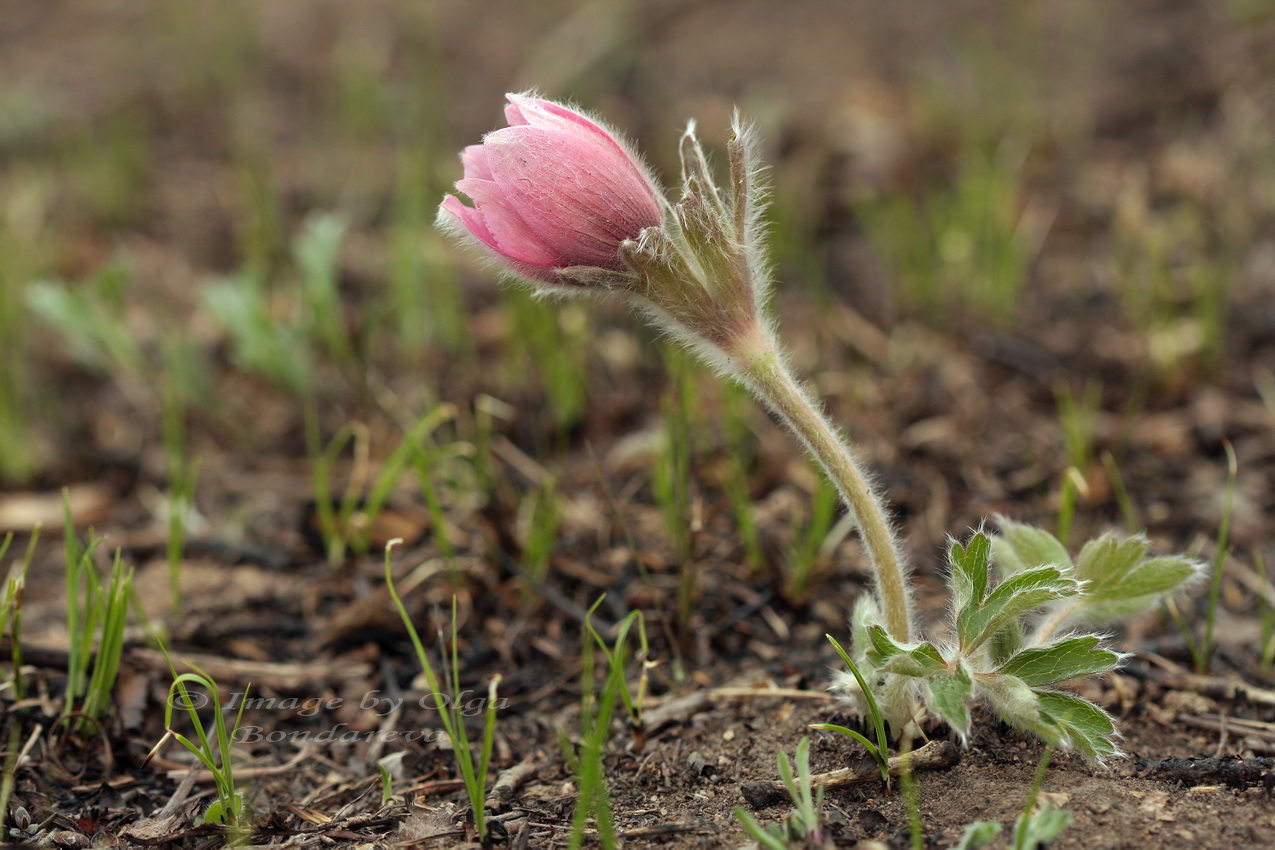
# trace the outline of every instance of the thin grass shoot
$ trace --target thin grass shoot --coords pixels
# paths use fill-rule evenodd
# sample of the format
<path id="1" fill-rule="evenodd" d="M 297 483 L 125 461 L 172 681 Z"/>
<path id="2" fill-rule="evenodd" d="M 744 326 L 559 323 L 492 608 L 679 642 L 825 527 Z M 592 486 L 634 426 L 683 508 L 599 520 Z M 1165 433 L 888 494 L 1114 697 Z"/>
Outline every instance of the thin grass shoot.
<path id="1" fill-rule="evenodd" d="M 1270 676 L 1275 663 L 1275 606 L 1267 595 L 1272 586 L 1269 578 L 1265 559 L 1260 551 L 1254 551 L 1253 556 L 1257 573 L 1263 583 L 1263 592 L 1258 594 L 1261 637 L 1259 651 L 1259 668 L 1265 676 Z"/>
<path id="2" fill-rule="evenodd" d="M 814 470 L 818 480 L 812 497 L 809 516 L 797 531 L 796 539 L 789 556 L 784 581 L 784 591 L 789 599 L 800 599 L 806 594 L 817 571 L 827 554 L 826 544 L 836 522 L 840 500 L 838 490 L 820 470 Z"/>
<path id="3" fill-rule="evenodd" d="M 814 724 L 811 728 L 837 732 L 848 736 L 863 745 L 878 767 L 883 782 L 888 791 L 891 784 L 891 779 L 888 761 L 888 739 L 883 716 L 870 688 L 854 660 L 831 634 L 825 635 L 849 670 L 860 688 L 867 708 L 867 718 L 876 737 L 875 743 L 860 733 L 850 728 L 828 723 Z"/>
<path id="4" fill-rule="evenodd" d="M 1214 562 L 1205 604 L 1203 634 L 1197 638 L 1193 628 L 1186 620 L 1175 603 L 1169 601 L 1167 607 L 1174 620 L 1191 656 L 1193 664 L 1198 674 L 1203 675 L 1209 671 L 1214 651 L 1214 630 L 1217 608 L 1220 603 L 1221 586 L 1225 567 L 1230 555 L 1229 540 L 1229 530 L 1238 470 L 1236 455 L 1229 441 L 1224 440 L 1223 445 L 1227 455 L 1228 470 L 1221 514 L 1215 546 Z"/>
<path id="5" fill-rule="evenodd" d="M 795 846 L 822 847 L 824 839 L 822 821 L 823 785 L 814 790 L 809 760 L 810 738 L 802 737 L 795 752 L 796 772 L 786 752 L 780 751 L 777 756 L 777 765 L 780 779 L 794 805 L 793 810 L 783 822 L 763 828 L 747 810 L 737 806 L 733 811 L 745 831 L 761 846 L 771 850 L 785 850 Z"/>
<path id="6" fill-rule="evenodd" d="M 1045 802 L 1040 808 L 1036 807 L 1047 769 L 1054 750 L 1053 745 L 1047 745 L 1036 770 L 1028 796 L 1022 812 L 1015 821 L 1012 840 L 1013 850 L 1029 850 L 1049 843 L 1073 822 L 1072 816 L 1067 812 L 1054 806 L 1051 802 Z"/>
<path id="7" fill-rule="evenodd" d="M 563 729 L 559 734 L 559 742 L 566 761 L 576 780 L 577 799 L 568 846 L 572 850 L 584 847 L 589 820 L 593 819 L 597 839 L 603 850 L 611 850 L 619 846 L 613 811 L 607 786 L 604 758 L 615 710 L 626 690 L 625 668 L 627 660 L 624 641 L 617 642 L 607 658 L 602 689 L 598 693 L 596 655 L 598 641 L 587 631 L 583 638 L 581 669 L 580 746 L 574 746 Z M 596 602 L 590 613 L 598 607 Z"/>
<path id="8" fill-rule="evenodd" d="M 228 829 L 227 841 L 230 846 L 242 846 L 248 840 L 252 819 L 252 810 L 244 790 L 237 786 L 234 774 L 234 742 L 237 736 L 248 699 L 241 700 L 233 724 L 228 727 L 219 688 L 215 680 L 209 675 L 189 664 L 195 672 L 179 673 L 166 649 L 161 646 L 173 677 L 165 704 L 165 738 L 171 737 L 193 755 L 213 777 L 216 798 L 205 810 L 198 820 L 202 823 L 221 824 Z M 194 740 L 174 728 L 174 712 L 178 709 L 184 711 L 195 733 Z M 212 736 L 199 713 L 199 706 L 212 705 Z M 211 698 L 211 702 L 191 695 L 191 685 L 204 689 Z M 152 756 L 163 744 L 162 740 L 152 749 Z"/>
<path id="9" fill-rule="evenodd" d="M 12 676 L 7 686 L 12 692 L 14 703 L 26 699 L 26 683 L 23 676 L 22 629 L 22 619 L 25 588 L 40 531 L 38 526 L 31 536 L 22 565 L 16 574 L 8 577 L 0 604 L 0 637 L 7 628 L 10 640 Z M 9 803 L 16 780 L 16 771 L 21 750 L 22 725 L 18 723 L 10 723 L 5 749 L 5 757 L 0 778 L 0 835 L 3 833 L 9 811 Z M 8 550 L 13 537 L 11 532 L 0 547 L 0 560 Z"/>
<path id="10" fill-rule="evenodd" d="M 498 707 L 497 692 L 500 676 L 496 675 L 489 684 L 484 723 L 477 759 L 470 745 L 462 703 L 459 666 L 456 601 L 453 597 L 450 665 L 448 664 L 446 649 L 442 650 L 444 659 L 443 677 L 438 676 L 410 615 L 396 590 L 393 578 L 391 558 L 393 548 L 403 541 L 394 539 L 385 548 L 385 568 L 386 588 L 410 638 L 446 732 L 453 744 L 453 750 L 473 812 L 475 829 L 480 841 L 486 846 L 491 842 L 485 806 L 486 784 L 494 742 Z"/>
<path id="11" fill-rule="evenodd" d="M 619 694 L 627 716 L 628 725 L 634 737 L 634 751 L 642 752 L 647 737 L 643 718 L 649 682 L 649 671 L 657 665 L 651 659 L 643 612 L 639 611 L 630 612 L 617 626 L 613 649 L 608 647 L 606 641 L 593 624 L 592 617 L 605 598 L 605 593 L 590 608 L 585 617 L 585 627 L 588 634 L 593 638 L 609 667 L 617 663 L 623 664 L 627 660 L 629 636 L 635 625 L 638 638 L 638 651 L 636 658 L 640 666 L 640 673 L 636 689 L 629 686 L 627 677 L 623 677 Z"/>

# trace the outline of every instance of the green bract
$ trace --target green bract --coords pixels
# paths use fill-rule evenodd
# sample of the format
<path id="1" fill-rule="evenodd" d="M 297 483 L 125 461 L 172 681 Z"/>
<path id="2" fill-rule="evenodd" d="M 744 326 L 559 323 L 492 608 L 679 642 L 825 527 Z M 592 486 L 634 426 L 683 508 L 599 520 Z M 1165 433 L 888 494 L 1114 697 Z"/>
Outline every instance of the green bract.
<path id="1" fill-rule="evenodd" d="M 927 715 L 946 721 L 964 740 L 971 728 L 971 706 L 979 701 L 990 705 L 1007 724 L 1033 733 L 1053 745 L 1074 749 L 1097 762 L 1118 754 L 1116 725 L 1101 707 L 1059 687 L 1071 680 L 1110 672 L 1119 664 L 1122 655 L 1102 646 L 1098 635 L 1070 633 L 1076 626 L 1106 624 L 1149 608 L 1204 573 L 1202 564 L 1178 557 L 1148 557 L 1148 541 L 1143 537 L 1121 538 L 1108 534 L 1087 543 L 1073 562 L 1062 543 L 1044 530 L 1002 519 L 999 536 L 978 530 L 963 544 L 953 541 L 949 551 L 953 641 L 904 643 L 894 639 L 882 622 L 874 599 L 866 598 L 857 606 L 853 622 L 855 654 L 882 712 L 900 734 Z M 863 690 L 846 674 L 833 687 L 858 702 Z M 911 706 L 918 697 L 925 710 L 919 715 Z"/>

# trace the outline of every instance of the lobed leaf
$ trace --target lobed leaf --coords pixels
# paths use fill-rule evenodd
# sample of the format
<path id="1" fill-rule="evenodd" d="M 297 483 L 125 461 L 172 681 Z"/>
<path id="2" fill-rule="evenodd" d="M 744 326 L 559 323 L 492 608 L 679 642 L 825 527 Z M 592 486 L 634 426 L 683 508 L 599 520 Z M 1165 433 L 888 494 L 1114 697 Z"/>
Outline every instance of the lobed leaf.
<path id="1" fill-rule="evenodd" d="M 908 647 L 896 643 L 881 626 L 871 626 L 868 631 L 871 647 L 866 655 L 875 670 L 920 678 L 947 670 L 947 662 L 932 644 L 926 643 Z"/>
<path id="2" fill-rule="evenodd" d="M 1107 600 L 1120 599 L 1127 599 L 1160 594 L 1172 591 L 1199 575 L 1201 571 L 1200 565 L 1179 557 L 1163 557 L 1144 560 L 1128 573 L 1118 586 L 1108 589 L 1103 595 Z"/>
<path id="3" fill-rule="evenodd" d="M 1118 622 L 1154 607 L 1161 598 L 1159 594 L 1135 597 L 1113 601 L 1104 601 L 1082 596 L 1082 603 L 1060 625 L 1060 629 L 1083 625 L 1093 626 Z"/>
<path id="4" fill-rule="evenodd" d="M 1003 720 L 1014 727 L 1031 731 L 1047 742 L 1058 746 L 1075 748 L 1086 756 L 1099 762 L 1118 753 L 1114 740 L 1116 734 L 1114 722 L 1101 708 L 1075 695 L 1029 688 L 1020 678 L 1004 675 L 980 676 L 981 692 L 985 694 Z"/>
<path id="5" fill-rule="evenodd" d="M 906 649 L 893 640 L 882 625 L 868 625 L 865 631 L 868 641 L 867 658 L 872 665 L 879 668 L 882 664 L 897 655 L 905 653 Z"/>
<path id="6" fill-rule="evenodd" d="M 994 537 L 991 542 L 994 561 L 1003 576 L 1008 576 L 1045 566 L 1055 566 L 1065 571 L 1072 567 L 1072 561 L 1064 545 L 1051 534 L 1043 529 L 1009 520 L 1003 517 L 997 517 L 1000 534 Z"/>
<path id="7" fill-rule="evenodd" d="M 1080 592 L 1080 586 L 1075 580 L 1064 575 L 1056 567 L 1046 567 L 1015 575 L 1000 583 L 987 597 L 982 604 L 971 604 L 962 609 L 957 616 L 957 631 L 963 652 L 967 654 L 975 650 L 1001 629 L 1009 625 L 1018 617 L 1047 603 L 1074 596 Z"/>
<path id="8" fill-rule="evenodd" d="M 929 698 L 926 702 L 928 708 L 937 716 L 944 720 L 964 738 L 968 733 L 971 723 L 969 709 L 969 702 L 972 690 L 972 676 L 964 664 L 959 664 L 955 673 L 937 674 L 926 679 L 926 687 Z"/>
<path id="9" fill-rule="evenodd" d="M 1000 834 L 1002 827 L 999 823 L 978 820 L 967 826 L 959 842 L 952 850 L 974 850 L 992 842 Z"/>
<path id="10" fill-rule="evenodd" d="M 1095 636 L 1084 636 L 1064 639 L 1043 647 L 1026 649 L 1017 653 L 999 668 L 998 674 L 1017 677 L 1030 686 L 1043 686 L 1113 670 L 1119 660 L 1119 654 L 1108 649 L 1098 647 L 1099 638 Z"/>
<path id="11" fill-rule="evenodd" d="M 959 610 L 969 605 L 982 602 L 986 595 L 989 576 L 991 548 L 990 541 L 986 534 L 980 531 L 974 534 L 965 547 L 955 541 L 950 545 L 949 554 L 954 607 Z"/>
<path id="12" fill-rule="evenodd" d="M 1094 624 L 1110 622 L 1130 616 L 1153 606 L 1164 595 L 1179 589 L 1205 572 L 1203 564 L 1178 556 L 1146 558 L 1148 542 L 1140 537 L 1122 540 L 1109 533 L 1090 542 L 1083 547 L 1077 562 L 1077 575 L 1086 581 L 1082 594 L 1072 606 L 1074 610 L 1059 624 L 1064 627 L 1083 623 Z"/>
<path id="13" fill-rule="evenodd" d="M 1123 584 L 1135 567 L 1145 556 L 1148 544 L 1145 537 L 1132 537 L 1121 540 L 1113 534 L 1108 533 L 1086 543 L 1077 557 L 1076 574 L 1078 578 L 1089 583 L 1085 592 L 1096 597 L 1113 598 L 1110 593 Z"/>
<path id="14" fill-rule="evenodd" d="M 1099 761 L 1118 752 L 1114 739 L 1116 732 L 1114 723 L 1109 715 L 1098 706 L 1076 695 L 1038 690 L 1040 717 L 1063 732 L 1065 742 L 1089 757 Z"/>

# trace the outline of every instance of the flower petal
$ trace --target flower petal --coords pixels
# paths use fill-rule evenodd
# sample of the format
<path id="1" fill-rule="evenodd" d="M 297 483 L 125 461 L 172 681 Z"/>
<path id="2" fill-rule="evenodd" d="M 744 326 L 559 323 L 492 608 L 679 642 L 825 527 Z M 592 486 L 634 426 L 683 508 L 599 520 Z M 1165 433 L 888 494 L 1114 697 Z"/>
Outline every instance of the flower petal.
<path id="1" fill-rule="evenodd" d="M 446 196 L 440 207 L 436 222 L 437 227 L 461 241 L 470 243 L 507 271 L 525 278 L 549 284 L 560 285 L 558 270 L 521 262 L 504 255 L 495 246 L 495 239 L 487 228 L 480 215 L 454 196 Z"/>
<path id="2" fill-rule="evenodd" d="M 597 138 L 615 147 L 628 156 L 629 152 L 624 149 L 612 133 L 580 113 L 554 102 L 519 94 L 506 94 L 510 103 L 505 109 L 506 119 L 511 126 L 524 125 L 582 133 Z"/>
<path id="3" fill-rule="evenodd" d="M 662 210 L 643 171 L 620 147 L 570 130 L 520 125 L 489 133 L 484 142 L 487 163 L 509 209 L 514 210 L 545 248 L 557 256 L 561 265 L 587 265 L 619 270 L 624 267 L 616 252 L 623 241 L 637 238 L 643 229 L 661 224 Z"/>
<path id="4" fill-rule="evenodd" d="M 536 267 L 551 268 L 562 265 L 557 258 L 540 240 L 524 220 L 512 207 L 495 182 L 484 180 L 467 178 L 457 182 L 456 188 L 470 197 L 475 206 L 470 209 L 453 196 L 448 199 L 456 202 L 447 207 L 483 243 L 508 259 Z"/>
<path id="5" fill-rule="evenodd" d="M 487 156 L 481 144 L 464 147 L 461 157 L 465 178 L 492 180 L 491 170 L 487 162 Z"/>

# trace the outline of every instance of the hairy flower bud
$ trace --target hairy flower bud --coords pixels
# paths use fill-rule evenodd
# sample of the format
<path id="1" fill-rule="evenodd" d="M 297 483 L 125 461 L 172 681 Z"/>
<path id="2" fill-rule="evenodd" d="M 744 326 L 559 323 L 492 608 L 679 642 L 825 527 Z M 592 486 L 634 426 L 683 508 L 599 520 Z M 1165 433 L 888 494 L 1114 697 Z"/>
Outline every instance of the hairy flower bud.
<path id="1" fill-rule="evenodd" d="M 470 207 L 454 194 L 444 199 L 437 218 L 440 228 L 473 239 L 508 272 L 542 284 L 578 286 L 594 281 L 606 283 L 611 273 L 628 274 L 619 249 L 624 242 L 638 239 L 644 229 L 661 226 L 664 216 L 660 191 L 640 161 L 617 136 L 579 112 L 557 103 L 526 95 L 509 94 L 505 115 L 510 126 L 487 134 L 480 145 L 468 146 L 461 155 L 465 175 L 455 186 L 474 203 Z"/>

